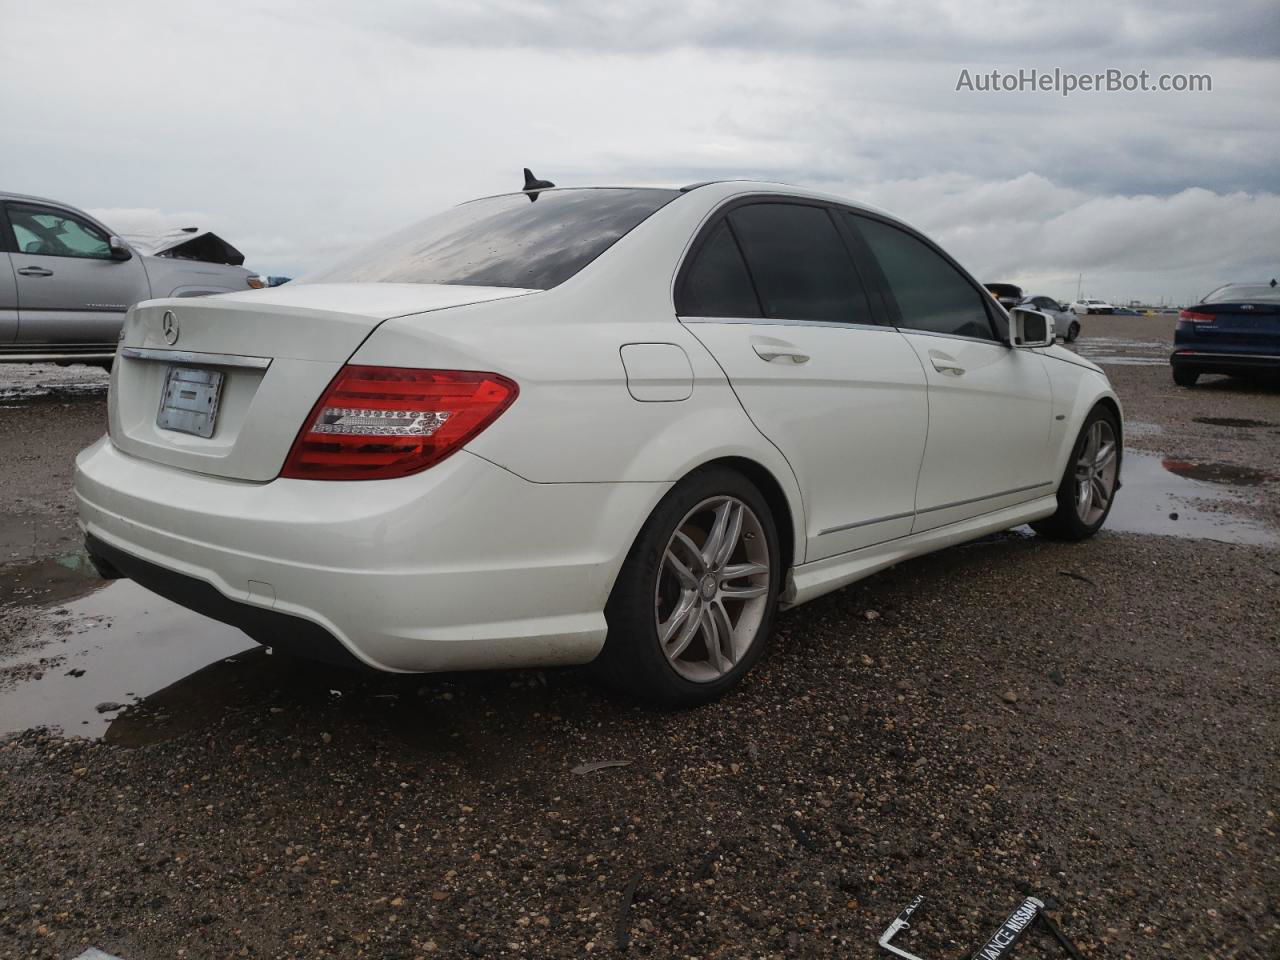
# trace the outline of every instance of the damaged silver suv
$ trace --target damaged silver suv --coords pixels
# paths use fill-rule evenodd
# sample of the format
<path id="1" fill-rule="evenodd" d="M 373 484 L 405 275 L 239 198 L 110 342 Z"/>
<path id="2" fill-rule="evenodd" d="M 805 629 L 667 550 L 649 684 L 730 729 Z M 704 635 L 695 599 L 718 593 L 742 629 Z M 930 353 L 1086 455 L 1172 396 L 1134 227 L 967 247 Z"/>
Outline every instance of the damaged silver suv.
<path id="1" fill-rule="evenodd" d="M 137 302 L 153 298 L 202 296 L 262 286 L 264 281 L 243 267 L 244 255 L 215 234 L 190 227 L 161 237 L 123 239 L 97 220 L 76 208 L 41 198 L 0 192 L 0 362 L 111 363 L 126 311 Z"/>

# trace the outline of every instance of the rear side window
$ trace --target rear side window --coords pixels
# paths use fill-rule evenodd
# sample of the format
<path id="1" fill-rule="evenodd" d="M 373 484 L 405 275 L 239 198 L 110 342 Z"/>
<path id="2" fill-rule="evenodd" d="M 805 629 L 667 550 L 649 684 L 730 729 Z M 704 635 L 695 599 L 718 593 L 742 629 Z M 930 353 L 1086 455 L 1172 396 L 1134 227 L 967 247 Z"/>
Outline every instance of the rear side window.
<path id="1" fill-rule="evenodd" d="M 927 244 L 907 232 L 879 221 L 851 214 L 846 214 L 865 238 L 884 274 L 901 313 L 901 326 L 908 329 L 994 340 L 993 330 L 981 294 L 957 269 Z"/>
<path id="2" fill-rule="evenodd" d="M 645 219 L 680 194 L 670 189 L 553 189 L 534 194 L 511 194 L 468 202 L 398 232 L 331 266 L 304 278 L 302 283 L 373 282 L 475 285 L 548 290 L 572 277 Z"/>
<path id="3" fill-rule="evenodd" d="M 848 252 L 828 212 L 822 207 L 782 203 L 763 203 L 734 208 L 728 218 L 741 245 L 765 316 L 770 318 L 848 323 L 873 323 L 869 303 Z"/>
<path id="4" fill-rule="evenodd" d="M 737 243 L 726 221 L 722 220 L 701 246 L 692 265 L 684 277 L 678 296 L 677 313 L 683 316 L 761 318 L 760 307 L 748 272 Z"/>

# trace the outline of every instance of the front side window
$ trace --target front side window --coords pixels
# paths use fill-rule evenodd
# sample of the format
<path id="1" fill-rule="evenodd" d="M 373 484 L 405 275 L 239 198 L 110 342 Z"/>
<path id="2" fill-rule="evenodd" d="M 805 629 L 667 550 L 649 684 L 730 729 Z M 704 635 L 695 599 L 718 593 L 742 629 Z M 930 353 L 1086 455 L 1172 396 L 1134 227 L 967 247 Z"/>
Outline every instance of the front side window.
<path id="1" fill-rule="evenodd" d="M 993 329 L 981 294 L 957 269 L 927 244 L 903 230 L 880 221 L 852 214 L 847 214 L 865 238 L 884 274 L 901 313 L 901 326 L 910 329 L 952 335 L 995 340 Z"/>
<path id="2" fill-rule="evenodd" d="M 547 290 L 572 277 L 637 225 L 680 194 L 672 190 L 591 188 L 548 190 L 535 194 L 509 194 L 465 203 L 379 241 L 332 266 L 305 277 L 303 283 L 370 282 L 475 285 Z"/>
<path id="3" fill-rule="evenodd" d="M 46 208 L 19 204 L 8 204 L 8 212 L 18 252 L 33 255 L 102 259 L 112 259 L 108 237 L 95 226 L 67 213 Z"/>
<path id="4" fill-rule="evenodd" d="M 677 312 L 680 316 L 755 318 L 761 317 L 760 306 L 742 255 L 726 220 L 721 220 L 699 249 L 691 266 L 683 278 L 677 297 Z"/>
<path id="5" fill-rule="evenodd" d="M 728 217 L 745 256 L 764 315 L 770 318 L 864 324 L 874 323 L 867 297 L 847 249 L 826 208 L 788 203 L 760 203 L 734 208 Z"/>

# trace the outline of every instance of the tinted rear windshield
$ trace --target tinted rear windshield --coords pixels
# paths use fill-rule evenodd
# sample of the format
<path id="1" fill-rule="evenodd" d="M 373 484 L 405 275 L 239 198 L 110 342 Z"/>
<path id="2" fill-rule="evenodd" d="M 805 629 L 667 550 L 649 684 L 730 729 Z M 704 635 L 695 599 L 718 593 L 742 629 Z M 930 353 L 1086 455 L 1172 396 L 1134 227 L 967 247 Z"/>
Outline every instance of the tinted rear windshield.
<path id="1" fill-rule="evenodd" d="M 1275 303 L 1280 302 L 1280 287 L 1272 287 L 1268 285 L 1255 285 L 1234 284 L 1221 287 L 1206 296 L 1202 302 L 1207 303 L 1236 302 L 1268 302 Z"/>
<path id="2" fill-rule="evenodd" d="M 303 283 L 386 282 L 475 285 L 548 290 L 573 276 L 646 218 L 679 195 L 679 191 L 636 188 L 553 189 L 532 195 L 510 194 L 468 202 L 380 240 L 332 266 L 305 277 Z"/>

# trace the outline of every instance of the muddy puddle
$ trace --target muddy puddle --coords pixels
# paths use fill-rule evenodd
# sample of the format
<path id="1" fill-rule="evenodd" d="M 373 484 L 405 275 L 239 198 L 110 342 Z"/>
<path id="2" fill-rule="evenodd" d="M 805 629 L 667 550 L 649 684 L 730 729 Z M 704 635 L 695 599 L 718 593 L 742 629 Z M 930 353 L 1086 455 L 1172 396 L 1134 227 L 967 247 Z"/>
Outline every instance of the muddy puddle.
<path id="1" fill-rule="evenodd" d="M 21 654 L 0 660 L 0 736 L 42 726 L 134 749 L 209 728 L 225 716 L 244 710 L 265 718 L 297 711 L 333 722 L 337 712 L 347 724 L 370 727 L 470 768 L 487 769 L 521 742 L 520 729 L 544 716 L 547 694 L 545 672 L 529 671 L 424 676 L 364 673 L 272 654 L 235 629 L 186 610 L 123 579 L 79 599 L 41 612 L 46 622 L 45 634 Z M 478 697 L 494 705 L 482 715 L 509 728 L 500 743 L 484 742 L 473 712 L 457 710 L 452 701 Z"/>
<path id="2" fill-rule="evenodd" d="M 0 409 L 16 408 L 19 403 L 36 399 L 73 401 L 105 398 L 109 382 L 109 374 L 100 367 L 81 364 L 62 366 L 50 364 L 0 364 Z"/>
<path id="3" fill-rule="evenodd" d="M 82 549 L 56 556 L 5 565 L 0 580 L 0 606 L 11 604 L 36 605 L 67 601 L 101 589 L 104 584 Z"/>
<path id="4" fill-rule="evenodd" d="M 1245 515 L 1240 508 L 1248 496 L 1247 488 L 1272 479 L 1265 474 L 1251 468 L 1205 461 L 1184 461 L 1130 450 L 1125 452 L 1122 479 L 1123 484 L 1104 529 L 1117 532 L 1166 535 L 1254 545 L 1280 545 L 1280 535 L 1270 527 Z"/>
<path id="5" fill-rule="evenodd" d="M 1138 340 L 1115 337 L 1083 337 L 1071 345 L 1073 349 L 1082 356 L 1101 365 L 1163 365 L 1168 363 L 1169 345 L 1158 341 Z"/>
<path id="6" fill-rule="evenodd" d="M 148 592 L 130 581 L 116 581 L 60 608 L 50 616 L 44 644 L 35 652 L 0 661 L 0 670 L 20 671 L 17 682 L 0 692 L 0 734 L 40 726 L 57 727 L 70 735 L 103 736 L 123 709 L 212 663 L 257 646 L 239 631 L 197 615 Z M 41 661 L 41 669 L 33 674 L 27 664 Z"/>

